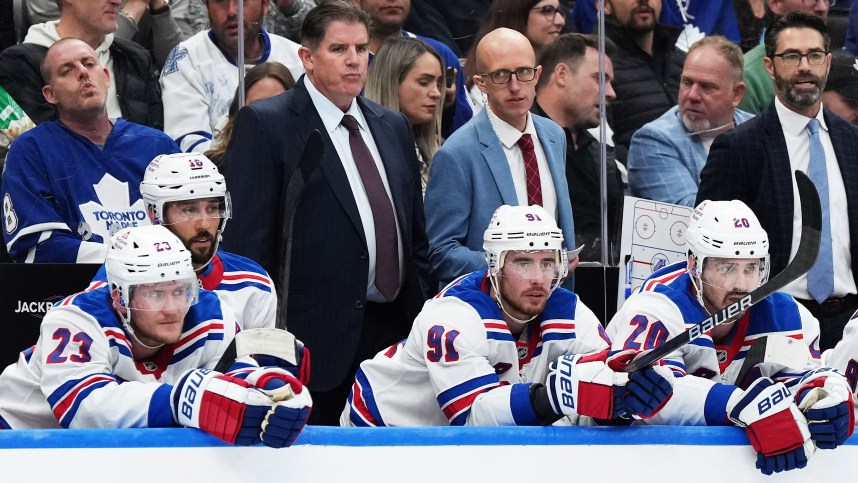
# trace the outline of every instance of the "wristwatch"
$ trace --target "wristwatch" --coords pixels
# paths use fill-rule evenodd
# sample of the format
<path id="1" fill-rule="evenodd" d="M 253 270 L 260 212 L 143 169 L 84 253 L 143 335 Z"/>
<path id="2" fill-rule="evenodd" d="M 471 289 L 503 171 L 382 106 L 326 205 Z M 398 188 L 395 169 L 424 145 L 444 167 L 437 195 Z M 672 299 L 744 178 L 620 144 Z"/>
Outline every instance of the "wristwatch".
<path id="1" fill-rule="evenodd" d="M 164 5 L 159 8 L 155 9 L 153 9 L 150 7 L 149 11 L 150 15 L 156 15 L 161 14 L 170 10 L 169 4 L 169 0 L 164 0 Z"/>

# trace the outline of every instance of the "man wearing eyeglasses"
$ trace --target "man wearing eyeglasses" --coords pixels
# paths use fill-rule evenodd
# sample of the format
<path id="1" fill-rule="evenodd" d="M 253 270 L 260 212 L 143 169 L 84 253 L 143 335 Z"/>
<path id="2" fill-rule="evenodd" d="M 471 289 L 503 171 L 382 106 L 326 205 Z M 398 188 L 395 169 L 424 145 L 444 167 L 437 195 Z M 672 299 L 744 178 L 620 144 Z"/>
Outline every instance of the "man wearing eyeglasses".
<path id="1" fill-rule="evenodd" d="M 477 270 L 484 265 L 485 255 L 482 249 L 483 232 L 496 208 L 504 204 L 525 206 L 540 205 L 556 218 L 566 240 L 575 240 L 572 211 L 565 173 L 566 138 L 561 128 L 553 121 L 530 113 L 541 68 L 536 63 L 535 53 L 527 37 L 511 29 L 499 28 L 486 35 L 477 46 L 475 84 L 487 99 L 487 107 L 448 138 L 434 157 L 424 201 L 429 241 L 429 251 L 433 277 L 444 284 L 464 274 Z"/>
<path id="2" fill-rule="evenodd" d="M 784 291 L 792 295 L 820 321 L 820 346 L 823 350 L 833 347 L 842 335 L 843 327 L 858 305 L 856 292 L 858 241 L 858 205 L 847 197 L 858 190 L 858 172 L 855 168 L 855 154 L 858 150 L 858 129 L 822 107 L 821 98 L 830 67 L 829 38 L 824 21 L 818 17 L 794 11 L 773 22 L 766 33 L 766 69 L 775 86 L 776 99 L 760 115 L 715 139 L 702 173 L 697 200 L 743 200 L 759 217 L 763 228 L 769 233 L 772 274 L 780 273 L 797 249 L 800 233 L 800 203 L 795 197 L 794 169 L 806 172 L 816 186 L 822 206 L 822 239 L 816 263 L 807 274 L 786 287 Z"/>
<path id="3" fill-rule="evenodd" d="M 765 44 L 761 43 L 747 52 L 744 57 L 744 68 L 743 81 L 746 86 L 746 93 L 738 108 L 756 115 L 764 110 L 772 101 L 775 97 L 775 92 L 763 60 L 767 55 Z M 796 11 L 816 16 L 826 22 L 830 5 L 835 0 L 766 0 L 766 7 L 777 18 Z"/>

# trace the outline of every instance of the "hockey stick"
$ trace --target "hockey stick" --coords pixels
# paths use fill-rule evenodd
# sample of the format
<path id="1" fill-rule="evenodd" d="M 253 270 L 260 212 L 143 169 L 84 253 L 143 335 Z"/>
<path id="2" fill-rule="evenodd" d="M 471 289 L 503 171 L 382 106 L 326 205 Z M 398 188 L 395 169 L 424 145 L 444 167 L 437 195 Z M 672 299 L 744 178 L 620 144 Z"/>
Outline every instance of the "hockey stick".
<path id="1" fill-rule="evenodd" d="M 779 334 L 772 334 L 758 338 L 746 353 L 743 363 L 734 382 L 735 385 L 743 389 L 747 389 L 751 383 L 761 376 L 759 365 L 766 364 L 767 373 L 774 374 L 784 369 L 803 369 L 812 357 L 805 342 Z"/>
<path id="2" fill-rule="evenodd" d="M 818 193 L 809 178 L 802 171 L 795 171 L 802 216 L 802 229 L 799 247 L 793 259 L 784 270 L 764 284 L 746 295 L 741 299 L 702 321 L 658 347 L 636 359 L 624 368 L 624 372 L 632 372 L 648 366 L 661 359 L 720 324 L 735 317 L 773 293 L 778 291 L 804 274 L 813 266 L 817 259 L 821 234 L 821 211 Z"/>
<path id="3" fill-rule="evenodd" d="M 308 180 L 319 164 L 324 154 L 324 144 L 319 130 L 313 130 L 307 139 L 296 168 L 290 173 L 288 181 L 281 192 L 280 203 L 282 216 L 280 220 L 282 228 L 280 241 L 283 248 L 279 266 L 279 296 L 277 302 L 277 315 L 274 329 L 266 328 L 243 330 L 237 334 L 224 353 L 214 370 L 224 372 L 236 359 L 253 354 L 275 356 L 297 366 L 298 362 L 295 347 L 295 337 L 286 330 L 286 312 L 288 301 L 293 229 L 295 214 Z"/>

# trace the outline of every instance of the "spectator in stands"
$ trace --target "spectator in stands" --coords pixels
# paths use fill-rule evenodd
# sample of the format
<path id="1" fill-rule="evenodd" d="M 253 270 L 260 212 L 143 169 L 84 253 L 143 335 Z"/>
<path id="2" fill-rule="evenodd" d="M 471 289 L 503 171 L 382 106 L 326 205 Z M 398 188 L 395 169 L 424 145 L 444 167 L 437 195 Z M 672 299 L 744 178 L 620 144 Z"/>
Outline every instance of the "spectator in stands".
<path id="1" fill-rule="evenodd" d="M 317 5 L 317 0 L 274 0 L 269 2 L 269 10 L 263 21 L 263 27 L 268 33 L 287 38 L 295 42 L 301 42 L 301 29 L 304 19 L 309 11 Z M 210 27 L 208 15 L 206 8 L 205 0 L 190 0 L 189 13 L 191 28 L 190 36 Z M 319 4 L 324 0 L 318 0 Z"/>
<path id="2" fill-rule="evenodd" d="M 742 81 L 743 63 L 742 53 L 738 46 L 721 36 L 709 36 L 692 45 L 685 62 L 679 88 L 679 103 L 657 119 L 645 125 L 634 134 L 630 145 L 628 161 L 629 186 L 632 196 L 693 207 L 695 202 L 700 173 L 706 161 L 711 144 L 717 136 L 750 119 L 752 115 L 736 108 L 744 95 L 745 86 Z"/>
<path id="3" fill-rule="evenodd" d="M 487 96 L 487 107 L 445 141 L 434 158 L 425 197 L 425 208 L 430 259 L 433 277 L 442 284 L 484 266 L 483 232 L 495 210 L 503 204 L 528 206 L 538 204 L 557 219 L 566 240 L 574 240 L 573 217 L 565 173 L 566 138 L 561 128 L 551 120 L 530 113 L 541 70 L 530 42 L 523 34 L 508 28 L 500 28 L 483 36 L 476 50 L 476 86 Z"/>
<path id="4" fill-rule="evenodd" d="M 376 54 L 370 66 L 364 93 L 366 97 L 388 108 L 402 112 L 409 120 L 415 135 L 415 147 L 420 164 L 421 182 L 424 192 L 428 178 L 431 162 L 442 141 L 440 129 L 444 87 L 444 64 L 441 58 L 431 45 L 418 39 L 396 37 L 386 40 Z"/>
<path id="5" fill-rule="evenodd" d="M 772 21 L 772 13 L 766 6 L 766 0 L 736 0 L 734 4 L 739 29 L 740 39 L 739 45 L 743 52 L 747 52 L 762 43 L 762 37 L 767 25 Z"/>
<path id="6" fill-rule="evenodd" d="M 832 55 L 831 67 L 822 97 L 822 103 L 828 110 L 853 124 L 858 124 L 858 61 L 853 55 L 839 54 Z"/>
<path id="7" fill-rule="evenodd" d="M 406 22 L 407 29 L 416 33 L 432 37 L 442 41 L 447 45 L 460 57 L 471 49 L 476 43 L 475 38 L 480 25 L 489 10 L 491 0 L 411 0 L 413 8 Z"/>
<path id="8" fill-rule="evenodd" d="M 656 119 L 677 103 L 680 75 L 686 54 L 675 46 L 682 29 L 659 24 L 657 20 L 661 10 L 661 0 L 612 0 L 605 4 L 606 20 L 606 37 L 617 43 L 618 51 L 612 58 L 615 71 L 614 89 L 617 97 L 608 107 L 607 115 L 614 133 L 613 138 L 617 159 L 626 165 L 627 153 L 632 135 L 643 125 Z"/>
<path id="9" fill-rule="evenodd" d="M 282 64 L 278 62 L 265 62 L 255 66 L 246 73 L 244 80 L 245 101 L 247 105 L 273 97 L 290 89 L 295 85 L 295 81 L 290 71 Z M 220 170 L 225 171 L 228 160 L 224 157 L 232 135 L 239 108 L 238 103 L 238 87 L 229 108 L 228 115 L 222 128 L 219 129 L 212 144 L 212 148 L 205 153 L 216 165 Z"/>
<path id="10" fill-rule="evenodd" d="M 599 65 L 598 40 L 595 36 L 576 34 L 563 34 L 552 44 L 541 50 L 538 63 L 544 68 L 536 87 L 538 96 L 530 112 L 550 118 L 564 128 L 566 139 L 566 178 L 571 198 L 576 237 L 574 246 L 586 245 L 579 258 L 585 261 L 601 261 L 601 160 L 599 143 L 588 130 L 600 125 L 599 106 Z M 622 218 L 623 194 L 622 181 L 615 162 L 613 150 L 608 146 L 607 165 L 608 215 L 607 222 L 611 256 L 619 256 L 618 237 Z M 607 40 L 605 66 L 605 98 L 609 102 L 616 98 L 612 86 L 613 70 L 610 55 L 615 54 L 615 46 Z"/>
<path id="11" fill-rule="evenodd" d="M 119 119 L 112 122 L 107 111 L 108 84 L 111 80 L 108 70 L 100 65 L 96 52 L 83 40 L 67 38 L 56 42 L 45 54 L 41 73 L 47 82 L 43 92 L 46 101 L 57 108 L 60 120 L 42 123 L 21 135 L 10 147 L 2 183 L 4 234 L 10 257 L 19 262 L 100 263 L 104 261 L 109 237 L 123 227 L 149 224 L 139 188 L 146 165 L 157 155 L 178 152 L 177 145 L 162 132 Z"/>
<path id="12" fill-rule="evenodd" d="M 755 115 L 767 108 L 775 98 L 775 90 L 771 78 L 764 65 L 764 59 L 767 55 L 765 43 L 761 43 L 747 52 L 744 57 L 744 71 L 743 80 L 746 86 L 746 93 L 738 108 Z M 819 17 L 824 21 L 828 18 L 829 0 L 766 0 L 766 7 L 772 12 L 772 21 L 792 12 L 801 12 Z"/>
<path id="13" fill-rule="evenodd" d="M 370 53 L 376 53 L 386 38 L 403 36 L 421 39 L 431 45 L 443 60 L 443 65 L 455 77 L 455 81 L 446 87 L 442 132 L 444 137 L 448 137 L 451 133 L 466 123 L 473 116 L 473 110 L 469 102 L 465 84 L 465 76 L 457 56 L 443 43 L 434 39 L 415 35 L 402 29 L 404 23 L 410 9 L 410 0 L 351 0 L 355 5 L 368 13 L 372 19 L 370 35 Z"/>
<path id="14" fill-rule="evenodd" d="M 188 25 L 185 13 L 189 2 L 199 0 L 173 0 L 172 2 L 163 0 L 123 0 L 117 19 L 116 38 L 136 41 L 151 52 L 158 68 L 162 67 L 168 54 L 177 43 L 187 37 L 183 33 L 182 24 Z M 59 19 L 61 0 L 22 0 L 25 5 L 25 30 L 34 23 L 41 23 Z"/>
<path id="15" fill-rule="evenodd" d="M 563 29 L 568 9 L 557 0 L 494 0 L 489 8 L 489 13 L 476 35 L 476 40 L 467 55 L 464 67 L 471 99 L 474 105 L 480 108 L 484 105 L 482 90 L 476 87 L 473 76 L 480 73 L 476 60 L 476 48 L 482 38 L 489 33 L 499 28 L 507 28 L 518 31 L 528 39 L 534 52 L 538 52 L 542 47 L 555 41 Z"/>
<path id="16" fill-rule="evenodd" d="M 161 75 L 161 84 L 165 109 L 164 118 L 164 130 L 187 152 L 196 151 L 203 152 L 209 149 L 217 128 L 224 123 L 239 80 L 239 70 L 235 63 L 238 52 L 238 22 L 236 1 L 207 1 L 211 29 L 198 33 L 191 38 L 180 43 L 171 53 Z M 261 22 L 268 11 L 268 0 L 247 0 L 244 6 L 244 69 L 261 62 L 274 61 L 284 64 L 296 79 L 305 71 L 298 57 L 298 44 L 282 37 L 270 34 L 261 28 Z"/>
<path id="17" fill-rule="evenodd" d="M 117 37 L 134 40 L 152 53 L 156 65 L 159 70 L 163 67 L 170 52 L 179 42 L 185 39 L 178 23 L 173 17 L 170 3 L 165 0 L 125 0 L 117 18 L 118 27 L 116 33 Z"/>
<path id="18" fill-rule="evenodd" d="M 157 74 L 150 53 L 137 43 L 114 37 L 120 3 L 115 0 L 93 0 L 85 1 L 63 0 L 60 19 L 31 26 L 23 44 L 11 47 L 0 53 L 0 83 L 19 104 L 36 124 L 58 118 L 53 104 L 47 102 L 41 91 L 46 83 L 39 70 L 47 49 L 61 38 L 71 37 L 81 39 L 96 51 L 99 63 L 109 71 L 110 80 L 106 102 L 109 119 L 122 118 L 126 121 L 161 129 L 163 125 L 163 114 Z"/>
<path id="19" fill-rule="evenodd" d="M 734 0 L 687 0 L 679 2 L 672 0 L 663 1 L 655 0 L 653 4 L 660 2 L 663 7 L 658 20 L 661 24 L 684 28 L 689 39 L 695 39 L 701 35 L 721 35 L 734 42 L 739 42 L 739 29 L 734 8 Z M 592 33 L 597 19 L 596 1 L 592 0 L 576 1 L 572 11 L 572 21 L 576 30 L 583 33 Z M 606 4 L 613 4 L 616 0 L 606 0 Z"/>

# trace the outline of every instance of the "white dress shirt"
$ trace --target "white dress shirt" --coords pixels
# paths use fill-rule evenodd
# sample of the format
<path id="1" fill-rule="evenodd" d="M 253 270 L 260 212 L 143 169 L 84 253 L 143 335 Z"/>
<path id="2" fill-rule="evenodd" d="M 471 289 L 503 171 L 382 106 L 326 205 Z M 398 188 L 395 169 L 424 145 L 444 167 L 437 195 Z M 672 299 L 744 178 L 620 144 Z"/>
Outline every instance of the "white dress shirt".
<path id="1" fill-rule="evenodd" d="M 846 192 L 843 180 L 823 114 L 821 106 L 816 118 L 820 124 L 819 135 L 825 154 L 829 188 L 829 204 L 834 272 L 834 290 L 832 297 L 836 298 L 856 293 L 856 286 L 851 269 L 850 239 Z M 810 152 L 810 136 L 807 126 L 810 119 L 787 108 L 776 97 L 775 104 L 777 113 L 780 120 L 789 155 L 791 171 L 799 170 L 808 173 Z M 794 210 L 793 215 L 793 241 L 790 252 L 790 261 L 797 252 L 801 231 L 801 208 L 796 181 L 793 177 Z M 803 275 L 785 287 L 783 291 L 802 299 L 812 299 L 807 290 L 807 276 Z"/>
<path id="2" fill-rule="evenodd" d="M 385 168 L 379 152 L 366 120 L 354 99 L 346 113 L 341 110 L 315 88 L 309 76 L 304 76 L 304 83 L 311 99 L 333 143 L 346 174 L 359 212 L 366 240 L 369 260 L 369 268 L 367 284 L 367 301 L 383 302 L 387 301 L 375 286 L 376 246 L 373 214 L 366 191 L 354 160 L 349 142 L 349 130 L 340 124 L 344 115 L 352 115 L 359 125 L 363 139 L 370 151 L 380 175 L 396 218 L 396 213 Z M 395 220 L 396 226 L 400 273 L 400 287 L 404 272 L 403 245 L 399 222 Z M 325 223 L 324 219 L 318 222 Z"/>

